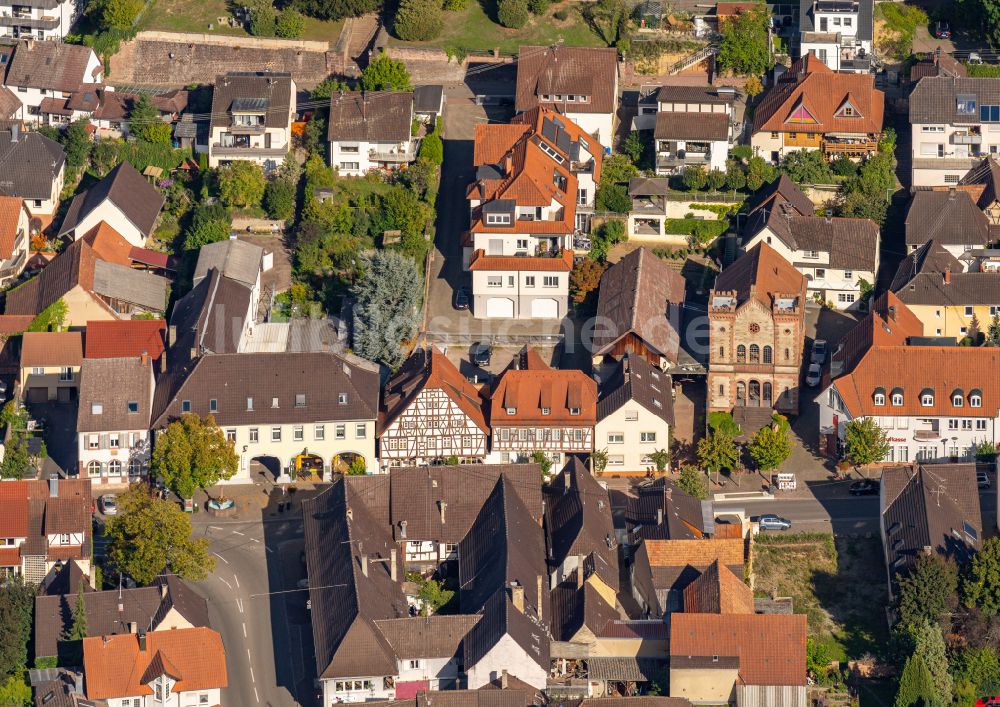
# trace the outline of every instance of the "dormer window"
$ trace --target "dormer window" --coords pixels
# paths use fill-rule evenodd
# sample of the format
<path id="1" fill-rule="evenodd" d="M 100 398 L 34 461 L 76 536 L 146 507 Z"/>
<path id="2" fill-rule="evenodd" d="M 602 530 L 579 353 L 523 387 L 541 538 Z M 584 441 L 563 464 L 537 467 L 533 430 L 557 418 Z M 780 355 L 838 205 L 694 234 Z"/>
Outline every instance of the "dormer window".
<path id="1" fill-rule="evenodd" d="M 511 222 L 511 218 L 510 214 L 504 213 L 494 213 L 486 215 L 486 225 L 509 225 Z"/>
<path id="2" fill-rule="evenodd" d="M 218 411 L 218 403 L 217 399 L 210 399 L 209 406 L 209 411 L 213 413 Z"/>
<path id="3" fill-rule="evenodd" d="M 306 396 L 303 392 L 295 395 L 295 407 L 302 408 L 306 406 Z"/>
<path id="4" fill-rule="evenodd" d="M 895 388 L 891 393 L 890 398 L 892 406 L 897 407 L 902 407 L 904 403 L 904 399 L 903 390 L 900 388 Z"/>
<path id="5" fill-rule="evenodd" d="M 876 388 L 873 394 L 873 402 L 875 406 L 885 406 L 886 402 L 886 397 L 885 392 L 883 388 Z"/>
<path id="6" fill-rule="evenodd" d="M 970 407 L 977 408 L 982 407 L 982 395 L 981 390 L 977 389 L 973 389 L 970 393 L 969 397 Z"/>
<path id="7" fill-rule="evenodd" d="M 506 410 L 506 414 L 509 415 L 515 415 L 516 413 L 516 408 L 512 407 L 507 407 Z"/>
<path id="8" fill-rule="evenodd" d="M 91 402 L 91 415 L 101 415 L 103 412 L 103 403 L 99 402 Z"/>
<path id="9" fill-rule="evenodd" d="M 977 103 L 976 96 L 971 94 L 959 94 L 956 98 L 956 112 L 960 115 L 975 115 Z"/>
<path id="10" fill-rule="evenodd" d="M 247 397 L 246 402 L 246 410 L 249 411 L 253 411 L 253 398 L 251 397 Z"/>
<path id="11" fill-rule="evenodd" d="M 575 416 L 579 416 L 581 412 L 580 408 L 576 407 L 571 407 L 570 410 L 570 415 Z"/>
<path id="12" fill-rule="evenodd" d="M 960 389 L 955 389 L 952 394 L 952 403 L 954 407 L 964 407 L 964 392 Z"/>
<path id="13" fill-rule="evenodd" d="M 541 414 L 544 416 L 548 416 L 550 413 L 550 408 L 546 407 L 542 407 L 541 410 Z"/>
<path id="14" fill-rule="evenodd" d="M 926 389 L 921 391 L 920 398 L 921 405 L 925 407 L 930 407 L 934 405 L 934 393 L 933 389 Z"/>

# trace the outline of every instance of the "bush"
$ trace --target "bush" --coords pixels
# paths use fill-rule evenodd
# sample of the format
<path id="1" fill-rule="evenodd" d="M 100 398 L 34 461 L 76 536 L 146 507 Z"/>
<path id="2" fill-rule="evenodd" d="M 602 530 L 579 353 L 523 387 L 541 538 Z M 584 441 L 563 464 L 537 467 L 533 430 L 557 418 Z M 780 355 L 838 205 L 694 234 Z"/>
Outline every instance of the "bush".
<path id="1" fill-rule="evenodd" d="M 727 189 L 735 191 L 744 189 L 746 186 L 746 174 L 742 166 L 734 160 L 729 160 L 727 163 L 726 180 L 725 185 Z"/>
<path id="2" fill-rule="evenodd" d="M 707 182 L 707 177 L 704 168 L 698 165 L 689 165 L 685 167 L 682 177 L 682 181 L 686 189 L 693 190 L 699 190 L 704 188 Z"/>
<path id="3" fill-rule="evenodd" d="M 834 174 L 841 177 L 847 177 L 854 176 L 858 170 L 858 165 L 848 158 L 842 156 L 837 158 L 830 163 L 830 168 L 833 173 Z"/>
<path id="4" fill-rule="evenodd" d="M 249 9 L 249 31 L 253 36 L 264 37 L 270 37 L 276 35 L 276 21 L 274 9 L 272 4 L 266 0 L 261 0 L 253 3 Z"/>
<path id="5" fill-rule="evenodd" d="M 275 35 L 282 38 L 297 38 L 301 37 L 305 29 L 305 18 L 297 11 L 291 7 L 286 7 L 278 16 L 275 25 Z"/>
<path id="6" fill-rule="evenodd" d="M 131 29 L 143 7 L 143 0 L 105 0 L 101 9 L 101 22 L 105 30 L 127 30 Z"/>
<path id="7" fill-rule="evenodd" d="M 528 8 L 532 14 L 539 15 L 545 14 L 549 6 L 549 0 L 528 0 Z"/>
<path id="8" fill-rule="evenodd" d="M 515 29 L 519 29 L 525 25 L 529 18 L 528 6 L 526 0 L 500 0 L 498 11 L 498 19 L 501 25 L 508 28 Z"/>
<path id="9" fill-rule="evenodd" d="M 619 213 L 627 213 L 631 207 L 631 200 L 625 186 L 618 184 L 604 184 L 596 191 L 596 208 L 600 211 L 609 211 Z"/>
<path id="10" fill-rule="evenodd" d="M 428 41 L 437 37 L 441 32 L 444 25 L 440 0 L 402 0 L 395 16 L 393 24 L 394 33 L 399 38 L 405 41 Z"/>
<path id="11" fill-rule="evenodd" d="M 467 4 L 467 0 L 444 0 L 443 5 L 443 10 L 448 11 L 457 11 L 461 10 L 465 8 Z"/>
<path id="12" fill-rule="evenodd" d="M 664 226 L 665 233 L 693 236 L 699 243 L 708 242 L 724 234 L 728 228 L 728 220 L 724 219 L 718 220 L 686 219 L 665 219 Z"/>
<path id="13" fill-rule="evenodd" d="M 707 186 L 710 191 L 718 191 L 724 187 L 726 182 L 726 175 L 722 170 L 716 169 L 712 169 L 707 175 Z"/>
<path id="14" fill-rule="evenodd" d="M 233 207 L 250 207 L 259 205 L 263 198 L 265 187 L 265 179 L 262 168 L 256 163 L 241 160 L 230 163 L 219 169 L 218 176 L 220 197 L 224 204 Z"/>
<path id="15" fill-rule="evenodd" d="M 268 182 L 265 188 L 263 200 L 263 207 L 271 219 L 289 220 L 294 215 L 295 203 L 295 184 L 287 179 L 278 178 Z"/>
<path id="16" fill-rule="evenodd" d="M 420 159 L 425 160 L 436 166 L 440 166 L 443 162 L 443 143 L 438 130 L 425 136 L 422 141 L 420 146 L 418 155 Z"/>
<path id="17" fill-rule="evenodd" d="M 560 8 L 553 13 L 554 18 L 560 21 L 565 21 L 569 16 L 569 10 L 565 8 Z"/>

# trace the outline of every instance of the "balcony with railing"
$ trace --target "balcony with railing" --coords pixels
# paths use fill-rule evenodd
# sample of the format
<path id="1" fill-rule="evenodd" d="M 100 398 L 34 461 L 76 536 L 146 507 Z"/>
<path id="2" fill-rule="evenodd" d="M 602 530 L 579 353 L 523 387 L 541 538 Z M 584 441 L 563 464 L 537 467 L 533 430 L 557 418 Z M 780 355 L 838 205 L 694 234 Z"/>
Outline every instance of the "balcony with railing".
<path id="1" fill-rule="evenodd" d="M 369 150 L 368 155 L 370 160 L 383 163 L 402 163 L 411 162 L 416 159 L 416 151 L 411 148 L 374 148 Z"/>
<path id="2" fill-rule="evenodd" d="M 949 138 L 949 142 L 954 145 L 981 145 L 983 141 L 983 137 L 979 128 L 971 128 L 966 131 L 953 133 Z"/>
<path id="3" fill-rule="evenodd" d="M 226 144 L 216 142 L 211 144 L 211 151 L 214 156 L 219 157 L 251 158 L 260 157 L 282 157 L 288 153 L 288 146 L 284 145 L 279 147 L 262 147 L 236 143 Z"/>
<path id="4" fill-rule="evenodd" d="M 822 142 L 822 150 L 827 156 L 864 157 L 877 151 L 878 147 L 877 141 L 870 139 L 842 140 L 831 139 L 824 139 Z"/>
<path id="5" fill-rule="evenodd" d="M 0 282 L 4 281 L 10 278 L 19 275 L 23 269 L 27 258 L 27 252 L 22 250 L 16 258 L 11 261 L 4 263 L 0 270 Z"/>
<path id="6" fill-rule="evenodd" d="M 44 16 L 32 18 L 30 14 L 20 13 L 16 14 L 4 11 L 0 13 L 0 26 L 9 27 L 16 27 L 47 30 L 55 29 L 60 25 L 60 19 L 56 16 Z"/>

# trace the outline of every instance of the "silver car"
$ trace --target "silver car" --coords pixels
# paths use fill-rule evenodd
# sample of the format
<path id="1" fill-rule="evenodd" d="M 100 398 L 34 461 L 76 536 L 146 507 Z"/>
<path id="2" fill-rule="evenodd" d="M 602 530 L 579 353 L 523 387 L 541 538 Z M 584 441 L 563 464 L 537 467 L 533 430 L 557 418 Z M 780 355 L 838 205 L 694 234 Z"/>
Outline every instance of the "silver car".
<path id="1" fill-rule="evenodd" d="M 819 383 L 821 379 L 821 366 L 817 363 L 812 363 L 808 368 L 805 381 L 808 387 L 816 387 Z"/>
<path id="2" fill-rule="evenodd" d="M 758 521 L 760 529 L 765 530 L 786 530 L 791 528 L 791 521 L 773 514 L 760 515 Z"/>
<path id="3" fill-rule="evenodd" d="M 115 496 L 111 494 L 107 494 L 100 497 L 99 502 L 101 512 L 106 516 L 117 515 L 117 505 Z"/>
<path id="4" fill-rule="evenodd" d="M 827 342 L 823 339 L 816 339 L 813 344 L 811 358 L 811 363 L 822 365 L 825 361 L 827 353 Z"/>

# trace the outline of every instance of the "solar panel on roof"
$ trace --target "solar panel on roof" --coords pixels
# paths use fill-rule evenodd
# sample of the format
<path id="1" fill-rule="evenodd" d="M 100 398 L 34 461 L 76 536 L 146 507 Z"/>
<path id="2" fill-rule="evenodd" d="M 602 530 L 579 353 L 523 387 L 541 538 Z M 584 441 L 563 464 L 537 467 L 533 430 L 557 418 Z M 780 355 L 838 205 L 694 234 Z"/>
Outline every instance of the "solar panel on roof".
<path id="1" fill-rule="evenodd" d="M 41 683 L 48 682 L 58 679 L 60 671 L 58 668 L 48 668 L 44 669 L 29 669 L 29 680 L 31 685 L 37 685 Z"/>
<path id="2" fill-rule="evenodd" d="M 235 113 L 248 112 L 263 112 L 267 109 L 269 102 L 267 98 L 259 97 L 243 97 L 241 98 L 234 98 L 232 104 L 231 111 Z"/>
<path id="3" fill-rule="evenodd" d="M 967 521 L 963 521 L 963 530 L 971 539 L 974 542 L 978 541 L 978 534 L 975 528 L 970 525 Z"/>

